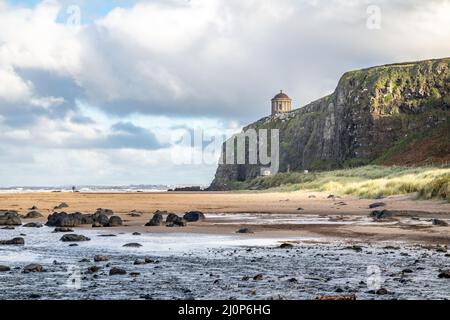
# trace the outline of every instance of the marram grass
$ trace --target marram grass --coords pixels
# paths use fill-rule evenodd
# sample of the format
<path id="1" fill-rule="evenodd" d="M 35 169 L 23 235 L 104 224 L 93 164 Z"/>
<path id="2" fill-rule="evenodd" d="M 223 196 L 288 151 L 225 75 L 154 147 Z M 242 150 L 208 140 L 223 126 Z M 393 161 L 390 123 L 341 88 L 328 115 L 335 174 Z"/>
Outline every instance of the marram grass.
<path id="1" fill-rule="evenodd" d="M 358 196 L 362 198 L 376 198 L 393 195 L 398 195 L 416 193 L 421 199 L 442 199 L 450 202 L 450 168 L 424 167 L 405 167 L 393 166 L 389 167 L 381 166 L 367 166 L 359 168 L 303 174 L 298 172 L 292 173 L 284 173 L 268 177 L 262 177 L 249 181 L 236 184 L 234 187 L 238 189 L 257 190 L 284 191 L 290 191 L 307 190 L 328 192 L 337 194 Z"/>

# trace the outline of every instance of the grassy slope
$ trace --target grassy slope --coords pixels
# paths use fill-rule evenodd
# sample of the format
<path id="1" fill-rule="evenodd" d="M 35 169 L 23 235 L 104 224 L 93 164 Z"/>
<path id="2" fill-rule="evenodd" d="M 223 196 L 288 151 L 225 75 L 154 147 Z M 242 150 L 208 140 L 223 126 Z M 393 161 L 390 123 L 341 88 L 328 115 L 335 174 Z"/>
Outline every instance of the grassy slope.
<path id="1" fill-rule="evenodd" d="M 296 172 L 288 173 L 283 173 L 268 177 L 260 177 L 253 180 L 234 184 L 233 188 L 237 190 L 259 190 L 282 191 L 313 190 L 331 192 L 339 194 L 355 195 L 365 198 L 377 198 L 392 195 L 413 193 L 416 192 L 421 198 L 428 199 L 441 199 L 450 201 L 450 168 L 426 167 L 404 167 L 392 166 L 388 167 L 382 166 L 372 165 L 358 168 L 305 174 Z"/>

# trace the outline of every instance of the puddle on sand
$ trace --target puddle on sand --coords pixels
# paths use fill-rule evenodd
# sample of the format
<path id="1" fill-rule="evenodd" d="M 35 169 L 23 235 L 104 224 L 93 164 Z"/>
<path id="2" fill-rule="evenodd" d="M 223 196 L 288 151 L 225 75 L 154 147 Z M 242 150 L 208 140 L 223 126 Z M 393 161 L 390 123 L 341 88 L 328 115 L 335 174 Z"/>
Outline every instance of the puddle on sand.
<path id="1" fill-rule="evenodd" d="M 140 299 L 144 298 L 163 299 L 259 299 L 275 298 L 296 299 L 313 299 L 318 295 L 354 294 L 360 299 L 439 299 L 450 298 L 449 279 L 438 279 L 439 270 L 449 265 L 450 259 L 443 253 L 405 245 L 400 249 L 384 249 L 382 244 L 375 246 L 364 246 L 362 250 L 349 248 L 344 243 L 326 244 L 300 244 L 291 249 L 278 249 L 279 239 L 265 239 L 233 235 L 229 236 L 188 234 L 144 234 L 140 236 L 120 234 L 115 237 L 100 237 L 103 231 L 91 230 L 74 230 L 79 234 L 90 237 L 91 241 L 78 243 L 76 248 L 60 241 L 61 233 L 52 233 L 52 228 L 31 229 L 20 227 L 15 230 L 0 230 L 0 239 L 10 239 L 25 233 L 26 246 L 0 246 L 0 264 L 10 266 L 13 271 L 0 273 L 0 299 L 28 299 L 34 293 L 45 299 Z M 371 293 L 366 283 L 372 283 L 368 271 L 375 268 L 380 285 L 391 293 L 380 297 Z M 25 265 L 34 262 L 42 264 L 47 271 L 43 273 L 25 274 L 21 272 Z M 80 271 L 80 289 L 69 285 L 68 280 L 75 269 Z M 124 268 L 129 274 L 120 276 L 109 276 L 109 271 L 112 266 Z M 147 257 L 160 262 L 141 265 L 133 265 L 136 259 Z M 110 261 L 94 263 L 93 255 L 109 255 Z M 95 264 L 101 268 L 97 274 L 87 274 L 87 268 Z M 143 244 L 140 248 L 123 248 L 124 244 L 133 242 Z M 256 274 L 263 274 L 262 280 L 252 280 Z M 79 262 L 84 258 L 89 258 L 89 262 Z M 131 272 L 140 273 L 134 277 Z M 284 239 L 292 241 L 304 239 Z M 412 272 L 401 272 L 407 269 Z"/>

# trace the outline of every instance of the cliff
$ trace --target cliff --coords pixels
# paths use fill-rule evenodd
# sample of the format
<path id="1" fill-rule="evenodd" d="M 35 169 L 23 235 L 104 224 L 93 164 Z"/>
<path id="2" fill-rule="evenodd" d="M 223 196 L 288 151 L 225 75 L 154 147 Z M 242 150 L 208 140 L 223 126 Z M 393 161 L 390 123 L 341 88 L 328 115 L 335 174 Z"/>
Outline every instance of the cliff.
<path id="1" fill-rule="evenodd" d="M 327 170 L 344 167 L 363 165 L 370 163 L 391 164 L 424 164 L 450 160 L 450 125 L 450 58 L 380 66 L 346 73 L 342 76 L 334 93 L 289 113 L 264 118 L 243 129 L 280 129 L 280 172 L 300 170 Z M 242 181 L 255 178 L 260 174 L 260 165 L 219 165 L 210 189 L 215 190 L 228 189 L 233 181 Z"/>

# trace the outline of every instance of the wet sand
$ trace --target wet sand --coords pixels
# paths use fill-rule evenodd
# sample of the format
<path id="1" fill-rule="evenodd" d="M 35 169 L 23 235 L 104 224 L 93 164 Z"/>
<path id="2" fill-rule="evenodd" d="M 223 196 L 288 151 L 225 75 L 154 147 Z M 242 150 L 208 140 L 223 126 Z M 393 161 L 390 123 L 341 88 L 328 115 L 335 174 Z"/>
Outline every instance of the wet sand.
<path id="1" fill-rule="evenodd" d="M 32 193 L 0 194 L 0 209 L 13 209 L 24 215 L 34 205 L 45 217 L 37 220 L 44 222 L 55 206 L 65 201 L 70 207 L 59 211 L 93 213 L 98 207 L 111 209 L 124 220 L 124 227 L 107 229 L 112 233 L 128 232 L 161 233 L 234 234 L 240 227 L 249 227 L 255 232 L 245 236 L 258 238 L 275 237 L 304 237 L 345 239 L 368 243 L 380 241 L 407 241 L 418 243 L 450 244 L 450 227 L 438 227 L 431 224 L 433 218 L 450 219 L 450 203 L 439 201 L 428 201 L 416 200 L 414 195 L 389 197 L 381 200 L 363 199 L 349 196 L 332 198 L 330 194 L 314 192 L 268 193 L 219 193 L 209 192 L 187 193 Z M 179 214 L 192 210 L 199 210 L 206 214 L 206 221 L 199 223 L 189 223 L 186 228 L 144 227 L 156 210 L 165 210 Z M 374 209 L 369 208 L 369 204 L 381 201 L 386 203 L 385 209 L 399 212 L 395 220 L 388 223 L 368 223 L 368 216 Z M 132 217 L 127 214 L 133 210 L 144 212 L 141 217 Z M 283 220 L 284 215 L 295 220 L 287 223 Z M 220 217 L 225 214 L 226 219 Z"/>

